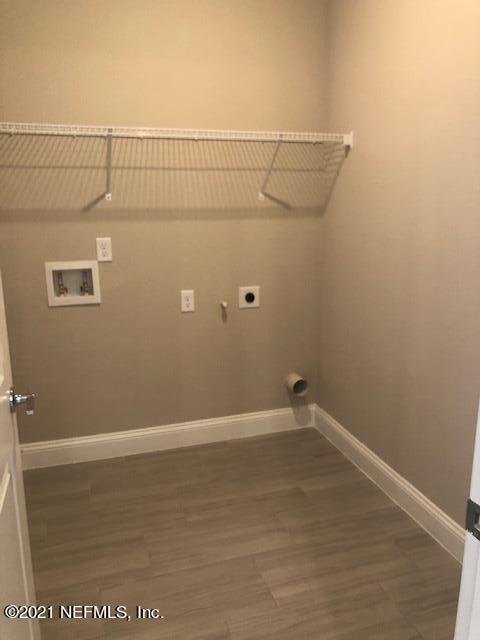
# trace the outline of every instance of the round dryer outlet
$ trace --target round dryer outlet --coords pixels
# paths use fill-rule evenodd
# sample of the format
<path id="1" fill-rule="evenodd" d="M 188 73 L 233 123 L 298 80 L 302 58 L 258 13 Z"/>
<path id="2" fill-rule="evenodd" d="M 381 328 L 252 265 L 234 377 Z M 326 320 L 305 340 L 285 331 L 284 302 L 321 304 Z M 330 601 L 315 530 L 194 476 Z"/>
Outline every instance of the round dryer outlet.
<path id="1" fill-rule="evenodd" d="M 256 285 L 257 286 L 243 286 L 239 287 L 239 308 L 243 309 L 250 308 L 258 308 L 260 305 L 260 286 Z"/>

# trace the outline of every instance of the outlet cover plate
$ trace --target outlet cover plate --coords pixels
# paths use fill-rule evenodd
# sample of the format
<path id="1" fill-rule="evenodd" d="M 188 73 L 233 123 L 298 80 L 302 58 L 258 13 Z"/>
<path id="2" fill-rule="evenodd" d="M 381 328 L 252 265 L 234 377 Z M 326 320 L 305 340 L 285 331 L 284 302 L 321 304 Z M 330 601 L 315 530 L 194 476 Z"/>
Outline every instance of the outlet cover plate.
<path id="1" fill-rule="evenodd" d="M 112 242 L 110 237 L 104 237 L 102 238 L 96 238 L 97 258 L 97 262 L 111 262 L 113 258 L 112 253 Z"/>
<path id="2" fill-rule="evenodd" d="M 181 312 L 184 313 L 195 312 L 195 301 L 194 290 L 181 290 Z"/>

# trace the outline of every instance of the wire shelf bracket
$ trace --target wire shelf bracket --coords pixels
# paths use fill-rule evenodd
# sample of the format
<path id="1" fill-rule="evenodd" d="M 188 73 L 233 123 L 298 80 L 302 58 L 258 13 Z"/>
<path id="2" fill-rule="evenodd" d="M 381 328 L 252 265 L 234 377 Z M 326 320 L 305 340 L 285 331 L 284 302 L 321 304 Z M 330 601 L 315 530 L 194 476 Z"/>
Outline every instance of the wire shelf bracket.
<path id="1" fill-rule="evenodd" d="M 112 169 L 112 134 L 108 133 L 106 140 L 106 178 L 105 201 L 112 201 L 111 175 Z"/>
<path id="2" fill-rule="evenodd" d="M 280 136 L 275 147 L 270 164 L 265 175 L 264 179 L 260 188 L 259 194 L 259 198 L 262 202 L 266 198 L 271 199 L 275 199 L 266 191 L 269 180 L 274 167 L 275 161 L 280 150 L 282 142 L 282 138 Z"/>

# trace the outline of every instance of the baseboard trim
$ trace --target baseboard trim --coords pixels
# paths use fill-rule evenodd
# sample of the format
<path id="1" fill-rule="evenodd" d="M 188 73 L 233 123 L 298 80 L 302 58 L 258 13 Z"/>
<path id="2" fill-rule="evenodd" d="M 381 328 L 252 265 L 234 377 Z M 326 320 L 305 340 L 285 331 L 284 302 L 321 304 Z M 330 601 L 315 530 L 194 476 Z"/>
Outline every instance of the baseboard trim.
<path id="1" fill-rule="evenodd" d="M 22 463 L 24 470 L 119 457 L 141 453 L 177 448 L 286 431 L 314 426 L 315 405 L 304 405 L 299 407 L 277 409 L 181 423 L 80 437 L 21 444 Z"/>
<path id="2" fill-rule="evenodd" d="M 465 530 L 456 522 L 403 477 L 354 436 L 323 409 L 315 405 L 315 417 L 314 426 L 323 435 L 383 491 L 421 526 L 443 547 L 455 558 L 460 562 L 462 561 L 465 536 Z"/>

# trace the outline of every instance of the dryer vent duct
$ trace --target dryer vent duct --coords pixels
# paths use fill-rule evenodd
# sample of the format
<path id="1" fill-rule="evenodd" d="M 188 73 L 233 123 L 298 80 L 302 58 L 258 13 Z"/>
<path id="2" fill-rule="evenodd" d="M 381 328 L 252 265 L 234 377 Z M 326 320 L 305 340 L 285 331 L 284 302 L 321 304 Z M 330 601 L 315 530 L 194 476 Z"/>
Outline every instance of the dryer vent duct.
<path id="1" fill-rule="evenodd" d="M 295 372 L 293 372 L 288 374 L 285 381 L 288 389 L 294 396 L 302 397 L 306 395 L 308 391 L 308 383 L 302 376 Z"/>

